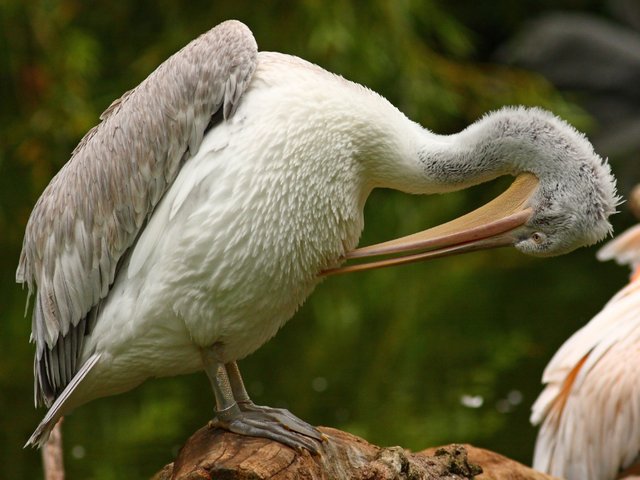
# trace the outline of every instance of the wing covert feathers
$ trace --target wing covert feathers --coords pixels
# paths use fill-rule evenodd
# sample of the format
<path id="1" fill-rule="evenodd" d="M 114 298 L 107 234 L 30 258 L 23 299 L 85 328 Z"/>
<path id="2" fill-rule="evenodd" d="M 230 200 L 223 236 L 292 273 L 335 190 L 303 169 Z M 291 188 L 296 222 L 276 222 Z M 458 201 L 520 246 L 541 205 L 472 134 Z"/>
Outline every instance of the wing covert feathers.
<path id="1" fill-rule="evenodd" d="M 112 103 L 100 117 L 102 121 L 85 135 L 67 162 L 43 192 L 32 212 L 26 230 L 16 281 L 28 285 L 29 293 L 36 292 L 32 323 L 32 339 L 36 344 L 35 364 L 36 402 L 49 405 L 71 380 L 76 371 L 86 326 L 85 317 L 107 295 L 119 261 L 131 246 L 159 200 L 175 178 L 183 162 L 197 151 L 212 116 L 221 108 L 225 119 L 233 114 L 254 72 L 257 58 L 257 46 L 249 29 L 238 21 L 226 21 L 190 43 L 163 63 L 139 85 Z"/>

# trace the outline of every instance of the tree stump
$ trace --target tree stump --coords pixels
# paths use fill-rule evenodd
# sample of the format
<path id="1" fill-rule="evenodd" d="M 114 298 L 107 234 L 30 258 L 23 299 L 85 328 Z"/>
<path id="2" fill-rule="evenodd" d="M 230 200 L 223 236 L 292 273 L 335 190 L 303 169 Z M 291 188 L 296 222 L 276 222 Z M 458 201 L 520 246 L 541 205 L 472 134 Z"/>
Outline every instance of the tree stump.
<path id="1" fill-rule="evenodd" d="M 240 436 L 220 429 L 203 427 L 194 434 L 181 449 L 175 461 L 165 467 L 154 476 L 152 480 L 290 480 L 298 479 L 311 480 L 393 480 L 464 480 L 552 480 L 553 478 L 494 453 L 468 445 L 454 445 L 413 453 L 400 447 L 383 448 L 373 445 L 358 437 L 339 430 L 323 427 L 318 428 L 327 438 L 320 455 L 313 455 L 306 451 L 298 451 L 268 439 Z"/>

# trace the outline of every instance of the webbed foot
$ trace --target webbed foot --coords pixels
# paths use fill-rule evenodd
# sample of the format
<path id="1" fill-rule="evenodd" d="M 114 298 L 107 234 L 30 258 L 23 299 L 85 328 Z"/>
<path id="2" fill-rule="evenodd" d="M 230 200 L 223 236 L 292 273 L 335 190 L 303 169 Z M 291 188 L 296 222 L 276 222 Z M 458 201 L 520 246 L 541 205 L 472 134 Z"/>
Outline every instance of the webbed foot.
<path id="1" fill-rule="evenodd" d="M 235 405 L 220 412 L 216 412 L 216 419 L 210 423 L 210 426 L 222 428 L 238 434 L 266 438 L 282 443 L 294 449 L 305 449 L 315 454 L 320 454 L 320 446 L 326 437 L 314 427 L 295 416 L 286 410 L 267 407 L 257 406 L 252 403 L 249 405 L 245 404 L 241 406 Z"/>

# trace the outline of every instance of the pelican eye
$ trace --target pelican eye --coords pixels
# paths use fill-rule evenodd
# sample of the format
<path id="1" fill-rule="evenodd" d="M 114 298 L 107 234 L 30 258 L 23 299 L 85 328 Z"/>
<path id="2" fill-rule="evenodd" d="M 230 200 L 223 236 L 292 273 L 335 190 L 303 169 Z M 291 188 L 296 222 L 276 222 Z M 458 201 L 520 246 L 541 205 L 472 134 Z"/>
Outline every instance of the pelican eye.
<path id="1" fill-rule="evenodd" d="M 535 232 L 531 234 L 530 239 L 535 243 L 539 245 L 543 243 L 546 239 L 546 235 L 544 233 L 540 232 Z"/>

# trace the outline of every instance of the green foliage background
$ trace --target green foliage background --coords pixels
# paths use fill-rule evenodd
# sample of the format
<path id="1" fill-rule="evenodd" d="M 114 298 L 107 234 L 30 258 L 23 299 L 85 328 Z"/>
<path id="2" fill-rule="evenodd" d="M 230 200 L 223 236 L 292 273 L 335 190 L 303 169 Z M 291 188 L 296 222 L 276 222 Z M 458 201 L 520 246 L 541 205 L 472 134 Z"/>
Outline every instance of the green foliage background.
<path id="1" fill-rule="evenodd" d="M 13 283 L 24 228 L 33 203 L 84 133 L 96 123 L 100 112 L 114 99 L 137 84 L 161 62 L 187 42 L 224 19 L 237 18 L 250 25 L 262 50 L 275 50 L 298 55 L 380 92 L 416 121 L 440 133 L 456 132 L 489 110 L 508 104 L 538 105 L 550 109 L 582 129 L 598 128 L 579 107 L 576 98 L 565 98 L 540 76 L 488 62 L 491 50 L 537 13 L 557 7 L 601 13 L 600 2 L 581 0 L 497 2 L 414 0 L 262 2 L 236 0 L 232 2 L 160 0 L 156 1 L 0 0 L 0 459 L 4 478 L 39 478 L 39 454 L 21 447 L 44 413 L 32 407 L 32 347 L 28 342 L 30 322 L 23 317 L 26 294 Z M 276 338 L 240 365 L 255 402 L 286 407 L 312 423 L 345 429 L 381 445 L 400 444 L 413 450 L 450 442 L 471 442 L 529 463 L 535 434 L 527 419 L 529 408 L 538 391 L 542 368 L 565 338 L 587 321 L 624 282 L 626 272 L 612 265 L 596 263 L 593 249 L 584 249 L 569 256 L 541 261 L 503 250 L 327 280 Z M 68 417 L 64 427 L 69 478 L 146 478 L 172 459 L 185 439 L 212 416 L 213 400 L 205 375 L 151 381 L 130 393 L 93 402 Z M 421 198 L 388 191 L 375 191 L 368 203 L 363 244 L 399 236 L 454 217 L 493 197 L 506 184 L 497 183 L 442 197 Z M 463 394 L 484 400 L 476 409 L 461 404 Z M 626 215 L 615 218 L 617 230 L 632 222 Z"/>

